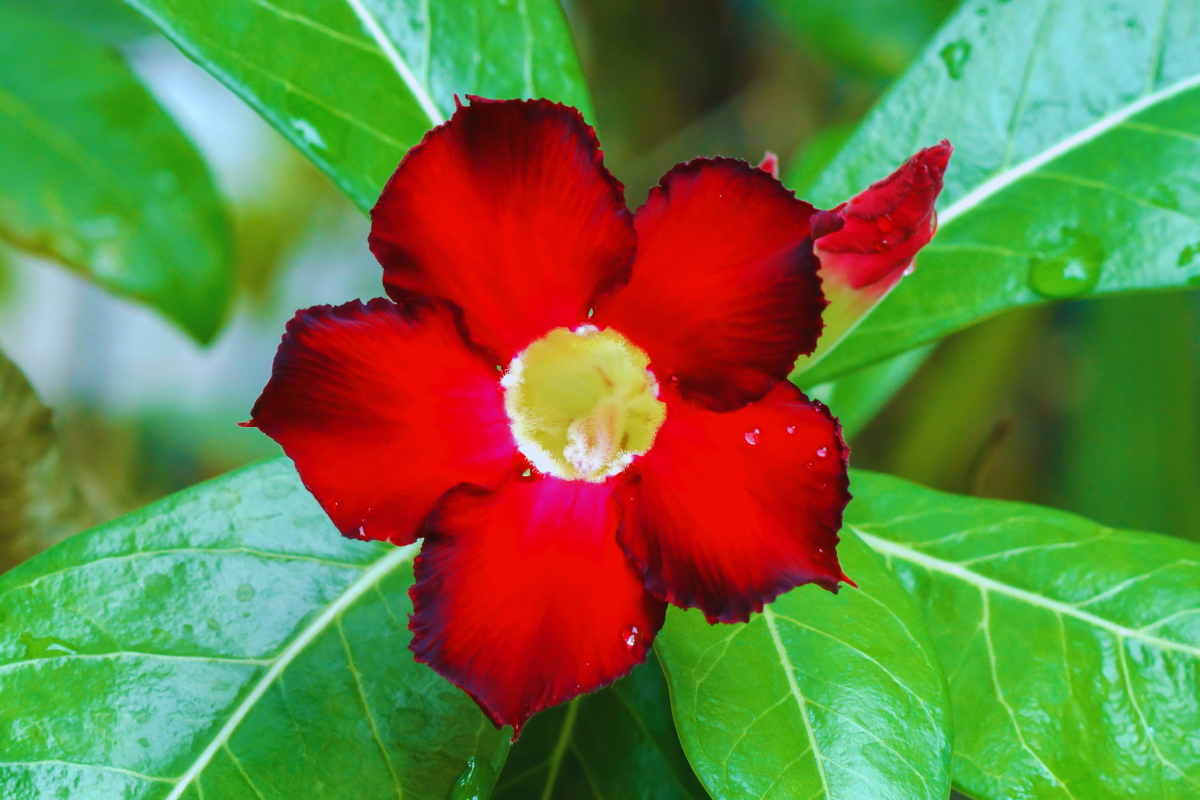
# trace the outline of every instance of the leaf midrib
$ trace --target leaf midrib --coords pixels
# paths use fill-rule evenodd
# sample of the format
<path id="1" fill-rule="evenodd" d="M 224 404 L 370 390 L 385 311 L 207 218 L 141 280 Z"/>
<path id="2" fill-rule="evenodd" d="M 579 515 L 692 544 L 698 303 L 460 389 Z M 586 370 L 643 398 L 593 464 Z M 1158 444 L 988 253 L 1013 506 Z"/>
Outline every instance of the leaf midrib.
<path id="1" fill-rule="evenodd" d="M 940 225 L 944 227 L 1023 177 L 1056 159 L 1101 136 L 1137 114 L 1147 109 L 1200 85 L 1200 72 L 1158 90 L 1144 95 L 1136 101 L 1098 119 L 1088 126 L 1011 168 L 994 175 L 948 207 L 938 215 Z"/>
<path id="2" fill-rule="evenodd" d="M 809 717 L 806 700 L 796 680 L 793 666 L 775 624 L 774 614 L 769 605 L 764 605 L 762 613 L 788 682 L 791 694 L 797 702 L 809 741 L 825 798 L 831 797 L 829 784 L 814 730 Z"/>
<path id="3" fill-rule="evenodd" d="M 420 548 L 420 541 L 394 549 L 376 562 L 351 584 L 331 603 L 277 656 L 271 660 L 271 666 L 189 768 L 178 780 L 174 788 L 165 800 L 178 800 L 190 785 L 208 765 L 219 750 L 226 745 L 236 729 L 274 682 L 300 653 L 321 633 L 339 618 L 342 613 L 395 569 L 411 560 Z"/>
<path id="4" fill-rule="evenodd" d="M 1046 597 L 1002 582 L 970 570 L 957 563 L 934 557 L 911 548 L 868 533 L 854 526 L 847 526 L 873 549 L 884 555 L 921 566 L 928 571 L 950 576 L 984 591 L 1007 596 L 1032 606 L 1073 618 L 1121 637 L 1142 642 L 1153 647 L 1180 652 L 1200 659 L 1200 648 L 1160 637 L 1146 634 L 1141 630 L 1127 627 L 1082 610 L 1076 606 Z"/>

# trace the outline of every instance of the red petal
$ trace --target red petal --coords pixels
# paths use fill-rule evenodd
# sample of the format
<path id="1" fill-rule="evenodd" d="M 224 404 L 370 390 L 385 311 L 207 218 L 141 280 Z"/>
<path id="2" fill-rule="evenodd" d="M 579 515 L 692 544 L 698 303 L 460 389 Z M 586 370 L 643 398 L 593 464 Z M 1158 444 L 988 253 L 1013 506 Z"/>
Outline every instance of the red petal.
<path id="1" fill-rule="evenodd" d="M 841 230 L 820 238 L 817 242 L 823 278 L 841 281 L 857 290 L 888 278 L 898 279 L 922 247 L 929 242 L 936 226 L 934 206 L 943 184 L 943 176 L 953 149 L 948 141 L 943 140 L 939 145 L 921 150 L 890 176 L 833 210 L 846 221 Z"/>
<path id="2" fill-rule="evenodd" d="M 445 491 L 464 481 L 494 486 L 506 475 L 516 455 L 495 367 L 466 347 L 453 313 L 443 304 L 423 303 L 403 312 L 387 300 L 377 299 L 365 305 L 355 302 L 333 308 L 320 306 L 299 312 L 289 324 L 276 358 L 271 379 L 254 407 L 250 423 L 276 440 L 296 465 L 301 477 L 343 535 L 405 544 L 414 541 L 425 518 Z"/>
<path id="3" fill-rule="evenodd" d="M 504 362 L 550 329 L 582 325 L 597 295 L 625 282 L 636 245 L 631 215 L 624 205 L 623 187 L 606 171 L 594 132 L 575 109 L 546 101 L 488 101 L 472 97 L 470 106 L 460 106 L 449 122 L 429 132 L 403 159 L 372 211 L 371 249 L 383 267 L 387 293 L 398 302 L 421 296 L 443 297 L 460 306 L 474 340 L 493 349 Z"/>
<path id="4" fill-rule="evenodd" d="M 451 492 L 430 519 L 429 532 L 415 566 L 411 647 L 417 658 L 468 692 L 497 726 L 513 725 L 515 738 L 522 724 L 536 712 L 613 682 L 642 662 L 664 618 L 666 605 L 645 591 L 639 572 L 616 544 L 615 535 L 621 519 L 620 507 L 612 497 L 612 485 L 543 477 L 512 482 L 494 493 L 467 486 Z"/>
<path id="5" fill-rule="evenodd" d="M 778 157 L 774 152 L 766 151 L 763 159 L 758 166 L 758 169 L 768 173 L 775 179 L 779 180 L 779 164 Z"/>
<path id="6" fill-rule="evenodd" d="M 700 608 L 711 622 L 743 622 L 777 596 L 800 584 L 814 582 L 836 593 L 839 581 L 846 581 L 835 552 L 844 509 L 848 501 L 847 451 L 837 422 L 822 404 L 809 400 L 790 383 L 781 383 L 763 400 L 733 412 L 717 413 L 677 400 L 669 405 L 667 418 L 650 451 L 639 460 L 641 478 L 617 491 L 628 520 L 618 536 L 621 546 L 642 567 L 649 591 L 675 605 Z"/>
<path id="7" fill-rule="evenodd" d="M 698 159 L 669 171 L 636 215 L 638 251 L 630 284 L 599 302 L 593 324 L 611 326 L 647 352 L 659 381 L 676 379 L 681 392 L 717 409 L 731 409 L 764 396 L 776 382 L 786 377 L 798 355 L 812 351 L 820 333 L 823 299 L 811 244 L 809 219 L 815 211 L 764 171 L 732 159 Z"/>

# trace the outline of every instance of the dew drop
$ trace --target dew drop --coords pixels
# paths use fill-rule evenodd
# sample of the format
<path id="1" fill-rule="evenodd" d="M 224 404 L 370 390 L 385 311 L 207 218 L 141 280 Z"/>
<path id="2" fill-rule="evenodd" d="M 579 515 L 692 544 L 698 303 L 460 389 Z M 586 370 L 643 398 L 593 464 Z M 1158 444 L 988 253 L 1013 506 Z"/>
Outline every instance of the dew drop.
<path id="1" fill-rule="evenodd" d="M 236 589 L 236 598 L 240 601 L 247 602 L 253 599 L 256 593 L 254 587 L 247 583 L 243 583 Z"/>
<path id="2" fill-rule="evenodd" d="M 678 386 L 680 382 L 678 375 L 670 375 L 669 381 L 672 386 Z"/>
<path id="3" fill-rule="evenodd" d="M 640 637 L 639 629 L 635 626 L 628 626 L 623 629 L 621 636 L 626 646 L 631 648 L 635 646 Z"/>
<path id="4" fill-rule="evenodd" d="M 789 434 L 794 434 L 796 429 L 796 426 L 792 425 L 794 426 L 787 426 L 785 431 Z"/>
<path id="5" fill-rule="evenodd" d="M 820 447 L 816 452 L 816 456 L 823 458 L 827 456 L 827 447 Z"/>
<path id="6" fill-rule="evenodd" d="M 878 228 L 882 233 L 886 234 L 893 230 L 895 224 L 889 216 L 884 215 L 876 219 L 876 223 Z"/>
<path id="7" fill-rule="evenodd" d="M 1040 253 L 1029 260 L 1029 287 L 1040 295 L 1052 299 L 1066 299 L 1081 296 L 1091 291 L 1098 284 L 1105 255 L 1099 239 L 1078 229 L 1064 228 L 1060 233 L 1058 240 L 1042 247 Z"/>
<path id="8" fill-rule="evenodd" d="M 903 276 L 908 276 L 912 274 L 915 270 L 915 261 L 910 261 L 904 269 L 902 273 Z"/>
<path id="9" fill-rule="evenodd" d="M 969 59 L 971 51 L 971 45 L 964 40 L 960 39 L 945 46 L 940 52 L 940 56 L 945 64 L 950 78 L 957 81 L 962 77 L 965 65 Z"/>
<path id="10" fill-rule="evenodd" d="M 145 593 L 148 598 L 155 598 L 160 597 L 168 593 L 171 587 L 171 579 L 167 574 L 161 573 L 157 573 L 148 576 L 144 581 Z"/>
<path id="11" fill-rule="evenodd" d="M 1198 254 L 1200 256 L 1200 242 L 1195 245 L 1187 246 L 1181 251 L 1177 261 L 1177 267 L 1181 268 L 1185 268 L 1191 264 Z"/>
<path id="12" fill-rule="evenodd" d="M 139 737 L 137 742 L 141 747 L 145 748 L 149 748 L 150 744 L 147 738 L 143 737 Z"/>
<path id="13" fill-rule="evenodd" d="M 78 652 L 66 642 L 53 636 L 41 637 L 35 637 L 29 632 L 25 632 L 18 637 L 18 642 L 26 648 L 22 658 L 28 659 L 39 658 L 49 658 L 68 655 L 74 655 Z"/>
<path id="14" fill-rule="evenodd" d="M 756 428 L 751 431 L 748 431 L 744 434 L 746 442 L 751 445 L 755 445 L 758 443 L 760 435 L 760 430 Z"/>
<path id="15" fill-rule="evenodd" d="M 526 469 L 522 474 L 523 477 L 530 477 L 531 475 L 531 471 L 530 469 Z"/>

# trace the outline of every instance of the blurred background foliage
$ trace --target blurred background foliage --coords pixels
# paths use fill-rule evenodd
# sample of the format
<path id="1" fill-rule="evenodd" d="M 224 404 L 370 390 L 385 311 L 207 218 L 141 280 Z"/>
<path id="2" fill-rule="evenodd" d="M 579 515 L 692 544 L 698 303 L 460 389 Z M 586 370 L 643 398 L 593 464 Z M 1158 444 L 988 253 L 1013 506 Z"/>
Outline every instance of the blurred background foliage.
<path id="1" fill-rule="evenodd" d="M 264 384 L 284 325 L 298 307 L 382 295 L 379 272 L 365 245 L 368 221 L 252 111 L 114 0 L 7 0 L 52 15 L 119 54 L 204 154 L 230 209 L 238 289 L 229 320 L 215 342 L 205 349 L 148 309 L 116 298 L 62 267 L 0 247 L 0 347 L 21 369 L 54 414 L 65 457 L 93 519 L 108 519 L 158 497 L 278 451 L 265 436 L 239 427 Z M 855 466 L 885 471 L 953 492 L 1035 502 L 1084 514 L 1103 523 L 1200 539 L 1200 378 L 1200 303 L 1194 291 L 1078 301 L 1002 315 L 920 350 L 814 391 L 847 418 Z M 697 155 L 729 155 L 757 162 L 768 149 L 781 155 L 790 186 L 804 190 L 864 113 L 917 53 L 956 3 L 949 0 L 567 0 L 565 6 L 588 76 L 605 158 L 635 207 L 667 168 Z M 905 383 L 895 396 L 880 387 Z"/>

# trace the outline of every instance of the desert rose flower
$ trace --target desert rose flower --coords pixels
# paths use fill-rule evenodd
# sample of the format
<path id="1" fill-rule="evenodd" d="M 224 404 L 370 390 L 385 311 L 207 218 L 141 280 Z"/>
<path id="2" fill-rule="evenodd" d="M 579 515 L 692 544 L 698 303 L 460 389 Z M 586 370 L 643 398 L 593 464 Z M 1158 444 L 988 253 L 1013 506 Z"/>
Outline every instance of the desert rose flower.
<path id="1" fill-rule="evenodd" d="M 671 169 L 635 215 L 626 210 L 622 186 L 606 171 L 595 135 L 576 110 L 546 101 L 492 101 L 473 97 L 404 157 L 372 212 L 370 246 L 384 269 L 385 299 L 301 310 L 288 325 L 268 383 L 248 422 L 281 443 L 306 484 L 343 535 L 404 545 L 424 537 L 412 587 L 411 648 L 417 658 L 468 692 L 494 723 L 519 729 L 533 713 L 609 684 L 644 660 L 669 604 L 700 609 L 711 622 L 740 623 L 782 593 L 809 582 L 834 592 L 845 581 L 835 550 L 848 493 L 847 450 L 835 418 L 785 379 L 798 358 L 816 349 L 826 303 L 819 271 L 828 252 L 853 304 L 856 275 L 870 275 L 865 287 L 896 279 L 932 233 L 931 214 L 950 147 L 922 152 L 891 179 L 830 213 L 798 200 L 769 172 L 732 159 L 698 159 Z M 885 213 L 898 235 L 881 239 Z"/>

